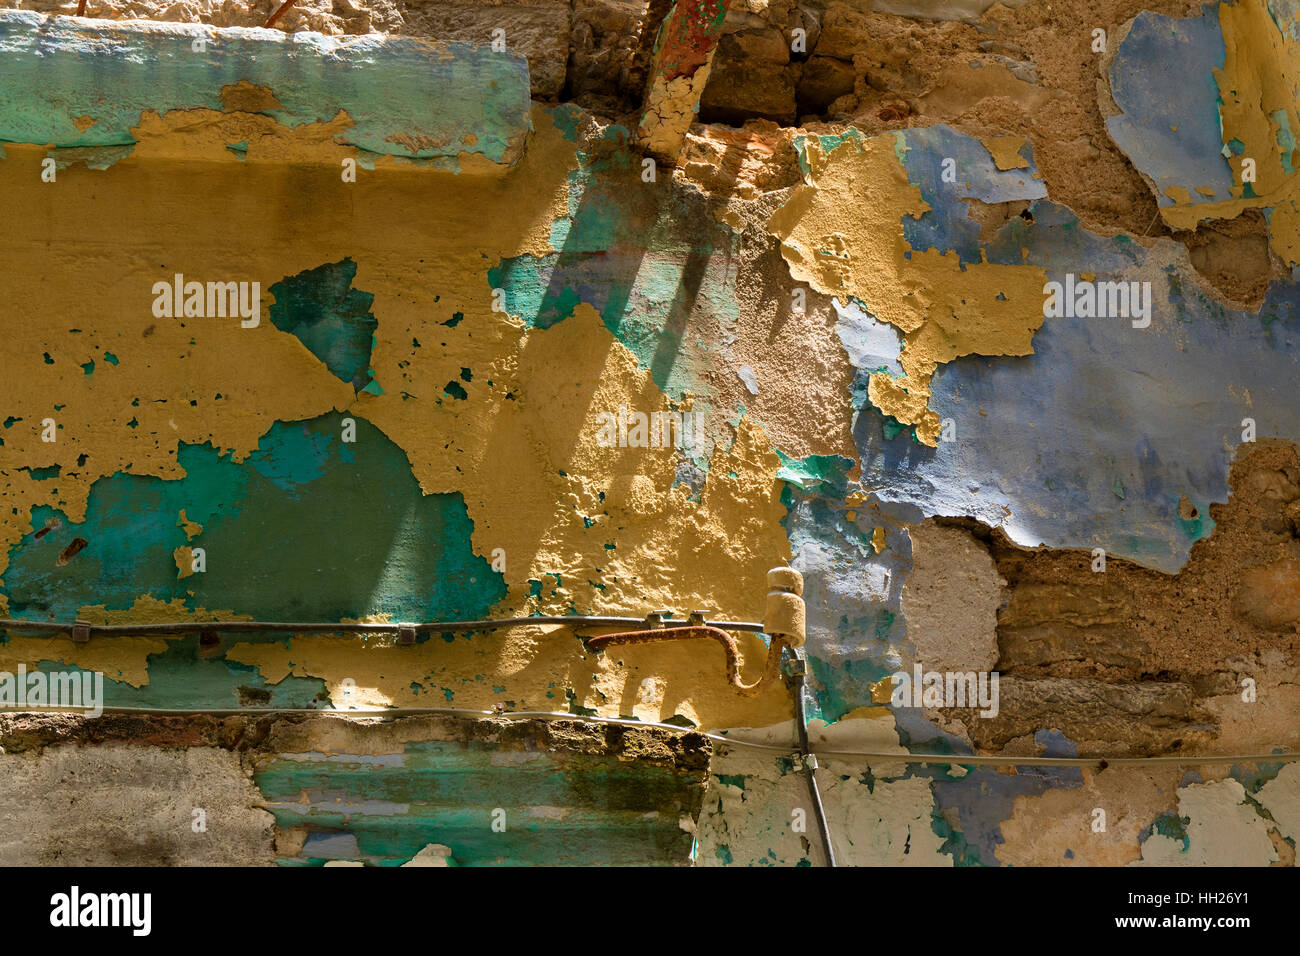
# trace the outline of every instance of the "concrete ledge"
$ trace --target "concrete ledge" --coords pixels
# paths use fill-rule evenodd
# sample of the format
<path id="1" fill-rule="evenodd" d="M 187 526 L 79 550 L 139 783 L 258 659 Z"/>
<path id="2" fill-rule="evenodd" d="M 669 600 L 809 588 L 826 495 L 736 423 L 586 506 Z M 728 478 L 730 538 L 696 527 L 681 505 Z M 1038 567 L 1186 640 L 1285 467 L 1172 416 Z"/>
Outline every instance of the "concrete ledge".
<path id="1" fill-rule="evenodd" d="M 373 35 L 334 38 L 312 33 L 285 34 L 276 30 L 208 27 L 201 25 L 80 19 L 21 11 L 0 11 L 0 141 L 77 149 L 134 146 L 152 133 L 173 130 L 186 119 L 167 115 L 177 111 L 262 117 L 259 137 L 314 125 L 321 135 L 309 139 L 329 147 L 351 147 L 367 153 L 446 165 L 468 159 L 508 167 L 519 158 L 531 127 L 529 75 L 525 57 L 467 43 L 438 43 Z M 238 139 L 227 145 L 237 155 L 247 143 Z"/>

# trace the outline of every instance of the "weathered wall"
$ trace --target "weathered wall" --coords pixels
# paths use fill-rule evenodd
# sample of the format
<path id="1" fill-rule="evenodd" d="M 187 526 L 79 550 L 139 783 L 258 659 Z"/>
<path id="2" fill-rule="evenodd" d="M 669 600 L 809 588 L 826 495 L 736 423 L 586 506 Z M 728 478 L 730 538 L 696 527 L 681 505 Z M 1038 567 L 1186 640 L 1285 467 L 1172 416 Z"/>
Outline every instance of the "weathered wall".
<path id="1" fill-rule="evenodd" d="M 220 33 L 198 24 L 257 26 L 272 6 L 89 4 L 89 15 L 188 21 L 195 26 L 128 27 L 139 55 L 78 77 L 112 24 L 0 13 L 0 193 L 5 377 L 0 382 L 0 612 L 25 621 L 420 620 L 706 608 L 720 619 L 760 619 L 767 568 L 789 562 L 806 577 L 811 730 L 837 855 L 847 862 L 933 865 L 1190 863 L 1293 864 L 1300 782 L 1293 763 L 1259 758 L 1300 749 L 1295 635 L 1300 613 L 1300 405 L 1296 405 L 1295 16 L 1285 6 L 1244 0 L 1207 11 L 1129 3 L 875 11 L 860 5 L 733 4 L 702 102 L 698 124 L 677 168 L 648 179 L 632 138 L 660 7 L 633 3 L 299 5 L 271 33 Z M 614 728 L 454 727 L 430 717 L 355 724 L 338 717 L 10 717 L 0 761 L 11 764 L 0 838 L 7 861 L 402 862 L 821 862 L 785 686 L 738 696 L 711 642 L 655 644 L 593 654 L 570 628 L 535 625 L 484 633 L 364 638 L 294 634 L 95 637 L 88 644 L 11 629 L 0 647 L 0 670 L 101 671 L 109 706 L 176 709 L 436 707 L 637 718 L 769 744 L 769 750 L 648 728 L 633 746 Z M 1000 674 L 998 713 L 891 701 L 891 674 L 912 669 Z M 188 280 L 259 283 L 259 318 L 156 314 L 154 284 L 180 273 Z M 1045 284 L 1070 281 L 1150 283 L 1149 325 L 1123 316 L 1045 315 Z M 606 447 L 601 417 L 622 408 L 696 415 L 697 447 Z M 115 810 L 146 790 L 154 808 L 142 838 L 114 829 Z M 119 778 L 80 824 L 77 775 Z M 764 638 L 740 634 L 747 681 L 761 673 Z M 285 33 L 309 27 L 332 36 L 290 59 Z M 1053 757 L 1175 758 L 1165 763 L 1050 765 Z M 219 838 L 189 828 L 193 808 L 215 808 Z M 482 88 L 497 106 L 475 117 L 462 91 Z M 500 27 L 507 52 L 482 47 Z"/>
<path id="2" fill-rule="evenodd" d="M 79 718 L 29 715 L 0 721 L 5 807 L 0 816 L 2 865 L 316 865 L 357 861 L 372 865 L 672 864 L 688 858 L 710 758 L 710 741 L 697 734 L 558 721 L 537 723 L 410 717 L 382 721 L 321 716 L 207 716 Z"/>

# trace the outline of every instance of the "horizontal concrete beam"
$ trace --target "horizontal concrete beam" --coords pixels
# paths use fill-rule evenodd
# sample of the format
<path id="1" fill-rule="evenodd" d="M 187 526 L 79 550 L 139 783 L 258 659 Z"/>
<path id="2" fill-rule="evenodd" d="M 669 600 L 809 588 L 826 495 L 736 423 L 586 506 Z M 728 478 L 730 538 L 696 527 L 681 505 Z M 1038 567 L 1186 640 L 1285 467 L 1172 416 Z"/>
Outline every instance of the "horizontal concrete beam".
<path id="1" fill-rule="evenodd" d="M 521 153 L 531 126 L 529 76 L 526 58 L 484 46 L 376 36 L 328 37 L 312 33 L 286 34 L 278 30 L 208 27 L 203 25 L 78 19 L 20 11 L 0 11 L 0 141 L 68 148 L 135 146 L 143 114 L 198 110 L 258 114 L 289 130 L 308 124 L 326 124 L 346 114 L 330 141 L 371 153 L 419 160 L 454 161 L 468 154 L 502 166 L 512 165 Z"/>

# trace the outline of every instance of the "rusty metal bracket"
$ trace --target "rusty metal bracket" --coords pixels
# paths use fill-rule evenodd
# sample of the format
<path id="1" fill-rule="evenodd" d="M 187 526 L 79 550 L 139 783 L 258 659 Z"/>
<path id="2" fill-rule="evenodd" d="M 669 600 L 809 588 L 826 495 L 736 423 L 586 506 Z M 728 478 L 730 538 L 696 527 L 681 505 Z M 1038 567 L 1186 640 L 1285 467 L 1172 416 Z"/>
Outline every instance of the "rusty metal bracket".
<path id="1" fill-rule="evenodd" d="M 657 642 L 708 638 L 717 641 L 726 652 L 729 682 L 743 696 L 756 696 L 768 687 L 779 673 L 783 650 L 787 645 L 783 638 L 775 637 L 770 644 L 763 674 L 756 683 L 745 685 L 740 677 L 741 657 L 734 638 L 726 631 L 714 626 L 691 623 L 661 623 L 656 628 L 587 637 L 583 640 L 588 648 L 598 653 L 612 646 L 643 644 Z"/>

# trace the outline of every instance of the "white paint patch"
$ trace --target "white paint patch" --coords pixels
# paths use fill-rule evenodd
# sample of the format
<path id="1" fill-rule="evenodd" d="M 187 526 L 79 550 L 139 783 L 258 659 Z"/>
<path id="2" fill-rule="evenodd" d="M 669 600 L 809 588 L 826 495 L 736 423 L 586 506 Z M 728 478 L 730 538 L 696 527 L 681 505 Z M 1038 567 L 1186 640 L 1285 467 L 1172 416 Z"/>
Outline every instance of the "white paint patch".
<path id="1" fill-rule="evenodd" d="M 1276 822 L 1282 835 L 1293 840 L 1300 840 L 1300 763 L 1290 763 L 1285 765 L 1274 780 L 1270 781 L 1261 788 L 1255 796 L 1256 801 L 1267 810 Z"/>
<path id="2" fill-rule="evenodd" d="M 903 347 L 898 330 L 892 326 L 878 321 L 853 300 L 843 304 L 836 298 L 833 305 L 837 313 L 836 331 L 849 357 L 850 363 L 856 368 L 867 370 L 884 369 L 896 376 L 901 376 L 903 371 L 897 360 Z"/>
<path id="3" fill-rule="evenodd" d="M 1186 828 L 1189 845 L 1184 852 L 1182 840 L 1155 833 L 1143 844 L 1142 859 L 1133 865 L 1160 866 L 1178 865 L 1205 866 L 1265 866 L 1278 860 L 1275 847 L 1268 835 L 1269 825 L 1245 800 L 1245 789 L 1238 781 L 1231 778 L 1208 784 L 1193 784 L 1178 790 L 1178 816 L 1191 819 Z"/>
<path id="4" fill-rule="evenodd" d="M 437 844 L 429 844 L 419 851 L 411 860 L 401 865 L 402 868 L 409 867 L 449 867 L 448 859 L 452 854 L 451 849 L 445 845 Z"/>

